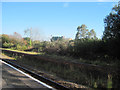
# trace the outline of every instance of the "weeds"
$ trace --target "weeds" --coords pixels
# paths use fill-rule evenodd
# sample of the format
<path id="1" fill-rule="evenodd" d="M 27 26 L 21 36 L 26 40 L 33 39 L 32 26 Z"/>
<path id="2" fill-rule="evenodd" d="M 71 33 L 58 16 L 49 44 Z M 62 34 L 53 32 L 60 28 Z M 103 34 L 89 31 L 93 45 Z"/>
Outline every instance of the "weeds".
<path id="1" fill-rule="evenodd" d="M 52 74 L 53 75 L 61 78 L 68 81 L 84 85 L 91 87 L 98 88 L 102 88 L 100 87 L 107 88 L 111 88 L 111 84 L 113 83 L 110 75 L 108 78 L 107 74 L 108 75 L 105 71 L 105 73 L 101 73 L 101 72 L 94 70 L 89 69 L 91 68 L 80 68 L 76 66 L 73 66 L 68 64 L 64 64 L 56 63 L 51 61 L 47 61 L 39 59 L 34 58 L 36 57 L 24 56 L 21 55 L 15 56 L 16 54 L 13 55 L 11 52 L 11 54 L 6 52 L 3 53 L 7 54 L 6 53 L 10 56 L 12 56 L 16 58 L 17 62 L 21 63 L 21 64 L 29 66 L 33 68 L 33 69 L 45 71 Z M 113 78 L 117 76 L 114 75 L 114 77 L 112 77 Z"/>
<path id="2" fill-rule="evenodd" d="M 108 88 L 112 88 L 112 75 L 108 74 L 107 87 Z"/>

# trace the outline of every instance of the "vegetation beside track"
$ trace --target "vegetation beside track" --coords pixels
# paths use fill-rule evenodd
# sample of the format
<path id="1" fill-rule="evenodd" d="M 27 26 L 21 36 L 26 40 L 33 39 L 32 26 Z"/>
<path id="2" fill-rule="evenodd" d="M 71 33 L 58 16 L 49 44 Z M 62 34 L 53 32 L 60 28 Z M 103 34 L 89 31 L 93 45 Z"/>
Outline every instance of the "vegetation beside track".
<path id="1" fill-rule="evenodd" d="M 15 51 L 13 54 L 13 52 L 11 53 L 3 50 L 3 54 L 4 52 L 5 54 L 16 58 L 16 59 L 17 60 L 12 62 L 16 62 L 22 65 L 25 65 L 29 67 L 32 67 L 33 69 L 40 70 L 47 72 L 53 75 L 61 78 L 67 81 L 73 82 L 79 84 L 84 85 L 90 87 L 94 87 L 96 84 L 98 88 L 104 87 L 105 88 L 107 87 L 107 83 L 111 80 L 108 80 L 108 76 L 112 77 L 112 82 L 115 83 L 111 86 L 116 87 L 120 86 L 117 83 L 117 79 L 118 81 L 119 76 L 117 72 L 118 71 L 112 71 L 117 69 L 118 68 L 114 69 L 116 68 L 103 68 L 95 66 L 94 67 L 87 65 L 82 64 L 80 65 L 74 65 L 72 61 L 72 63 L 64 62 L 61 63 L 60 61 L 53 59 L 55 60 L 45 57 L 40 58 L 40 56 L 36 56 L 36 55 L 31 57 L 31 55 L 26 54 L 25 53 L 23 57 L 23 54 L 15 54 Z"/>

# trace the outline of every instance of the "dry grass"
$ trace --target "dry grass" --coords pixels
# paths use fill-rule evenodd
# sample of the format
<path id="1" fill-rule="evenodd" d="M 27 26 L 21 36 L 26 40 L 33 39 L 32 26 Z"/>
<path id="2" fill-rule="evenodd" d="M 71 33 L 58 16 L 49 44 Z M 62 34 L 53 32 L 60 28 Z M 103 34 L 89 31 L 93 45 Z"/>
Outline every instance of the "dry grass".
<path id="1" fill-rule="evenodd" d="M 101 87 L 105 87 L 105 82 L 106 84 L 107 79 L 104 75 L 104 77 L 100 77 L 99 74 L 95 77 L 97 78 L 94 78 L 94 74 L 97 72 L 92 71 L 92 72 L 83 68 L 82 70 L 82 68 L 72 67 L 74 66 L 70 67 L 69 65 L 65 65 L 57 63 L 56 64 L 50 61 L 47 61 L 39 59 L 35 59 L 31 57 L 27 56 L 23 57 L 19 56 L 17 56 L 16 61 L 12 61 L 15 62 L 19 63 L 17 64 L 25 65 L 27 67 L 31 67 L 31 68 L 36 70 L 39 71 L 43 71 L 48 73 L 54 76 L 54 77 L 58 77 L 65 81 L 62 82 L 61 80 L 57 80 L 57 82 L 62 83 L 62 84 L 73 88 L 73 87 L 77 87 L 75 88 L 80 87 L 80 88 L 83 87 L 92 87 L 94 86 L 94 82 L 97 82 L 97 84 L 103 86 Z M 74 82 L 74 84 L 71 83 L 72 82 Z M 10 53 L 7 54 L 10 55 Z M 69 82 L 69 85 L 68 83 L 66 82 Z M 70 82 L 71 84 L 70 86 Z M 75 84 L 76 83 L 78 84 Z"/>
<path id="2" fill-rule="evenodd" d="M 2 50 L 6 50 L 18 52 L 22 53 L 35 55 L 44 54 L 44 53 L 31 52 L 26 51 L 28 52 L 25 51 L 13 50 L 12 49 L 0 48 Z"/>
<path id="3" fill-rule="evenodd" d="M 52 80 L 56 82 L 69 88 L 89 88 L 83 85 L 78 84 L 71 82 L 70 83 L 67 79 L 67 81 L 59 77 L 60 76 L 56 74 L 58 73 L 54 73 L 57 71 L 62 68 L 59 67 L 61 66 L 55 67 L 57 66 L 53 66 L 53 64 L 49 62 L 48 63 L 40 61 L 38 63 L 38 60 L 35 61 L 31 59 L 26 59 L 28 58 L 24 59 L 26 58 L 22 58 L 18 56 L 17 59 L 15 56 L 14 60 L 10 59 L 10 57 L 9 57 L 4 54 L 3 58 L 4 56 L 8 58 L 4 58 L 7 59 L 12 62 L 25 67 L 25 68 L 29 68 L 29 70 L 36 70 L 32 72 L 36 72 L 43 76 Z M 63 75 L 59 73 L 61 77 Z M 7 55 L 9 55 L 8 53 Z M 63 69 L 65 69 L 64 67 Z"/>
<path id="4" fill-rule="evenodd" d="M 38 55 L 50 58 L 56 60 L 54 59 L 61 61 L 61 60 L 66 61 L 74 62 L 79 63 L 84 63 L 94 65 L 107 66 L 112 66 L 116 67 L 118 64 L 119 62 L 120 64 L 120 61 L 118 60 L 114 60 L 116 61 L 115 63 L 113 59 L 110 63 L 109 60 L 103 60 L 102 58 L 97 60 L 88 60 L 81 58 L 74 58 L 70 56 L 64 56 L 52 54 L 47 54 L 43 52 L 38 53 L 36 52 L 30 52 L 26 51 L 28 52 L 24 51 L 14 50 L 4 48 L 0 48 L 2 50 L 6 50 L 18 52 L 26 54 L 34 55 Z"/>
<path id="5" fill-rule="evenodd" d="M 106 74 L 104 74 L 96 70 L 90 70 L 90 68 L 84 68 L 72 67 L 74 66 L 70 67 L 67 63 L 67 65 L 65 65 L 58 63 L 55 64 L 54 62 L 40 59 L 38 59 L 40 58 L 36 59 L 33 57 L 28 56 L 22 57 L 20 55 L 18 56 L 13 56 L 15 57 L 17 62 L 22 64 L 25 65 L 32 67 L 34 69 L 38 70 L 38 71 L 40 70 L 48 72 L 55 76 L 59 77 L 65 80 L 70 81 L 84 85 L 93 87 L 97 85 L 97 87 L 106 87 L 107 85 L 107 71 L 103 72 Z M 45 58 L 49 57 L 52 58 L 54 57 L 55 59 L 53 61 L 56 59 L 59 60 L 61 60 L 59 56 L 57 57 L 56 55 L 50 56 L 52 55 L 42 55 L 46 57 Z M 113 74 L 114 75 L 113 77 L 114 79 L 115 77 L 114 82 L 116 85 L 113 86 L 117 87 L 118 84 L 115 82 L 117 82 L 117 78 L 119 78 L 115 76 L 118 76 Z M 63 59 L 67 61 L 67 60 L 72 61 L 75 59 L 72 60 L 68 60 L 70 59 L 67 57 L 63 57 Z M 6 52 L 8 55 L 12 56 L 12 54 L 10 55 L 11 54 Z"/>
<path id="6" fill-rule="evenodd" d="M 0 53 L 0 58 L 4 59 L 8 59 L 15 60 L 15 58 L 11 57 L 8 56 L 3 53 Z"/>

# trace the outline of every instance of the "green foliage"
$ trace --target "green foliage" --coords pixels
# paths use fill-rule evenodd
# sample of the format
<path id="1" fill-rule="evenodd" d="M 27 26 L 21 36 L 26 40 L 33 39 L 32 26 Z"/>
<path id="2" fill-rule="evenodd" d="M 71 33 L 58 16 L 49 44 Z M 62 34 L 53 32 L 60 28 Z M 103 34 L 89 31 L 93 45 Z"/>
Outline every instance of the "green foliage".
<path id="1" fill-rule="evenodd" d="M 110 13 L 104 20 L 105 25 L 105 29 L 103 39 L 107 40 L 115 38 L 116 39 L 120 37 L 120 1 L 117 6 L 116 4 L 112 9 L 114 11 Z M 113 12 L 114 12 L 114 13 L 113 14 Z"/>
<path id="2" fill-rule="evenodd" d="M 55 41 L 49 42 L 51 41 L 42 41 L 44 42 L 37 41 L 32 43 L 34 43 L 33 46 L 35 48 L 34 51 L 38 51 L 38 52 L 42 51 L 50 54 L 55 54 L 66 55 L 68 50 L 68 47 L 70 44 L 68 40 L 57 40 L 59 41 Z M 69 45 L 68 46 L 68 44 L 69 44 Z M 35 50 L 36 49 L 38 50 Z"/>
<path id="3" fill-rule="evenodd" d="M 77 33 L 75 39 L 86 38 L 88 36 L 86 36 L 88 31 L 87 26 L 85 24 L 81 24 L 83 25 L 77 27 Z"/>
<path id="4" fill-rule="evenodd" d="M 106 40 L 106 47 L 107 53 L 110 57 L 111 56 L 119 58 L 120 42 L 119 43 L 120 39 L 120 1 L 117 6 L 116 4 L 112 9 L 114 11 L 112 12 L 107 16 L 106 17 L 104 20 L 105 26 L 105 30 L 103 34 L 103 38 L 102 38 L 105 42 Z"/>
<path id="5" fill-rule="evenodd" d="M 93 28 L 92 31 L 91 29 L 89 33 L 88 31 L 88 34 L 87 38 L 92 39 L 96 39 L 97 37 L 96 38 L 96 33 Z"/>
<path id="6" fill-rule="evenodd" d="M 9 35 L 3 34 L 1 35 L 2 43 L 2 47 L 5 48 L 9 48 L 14 49 L 23 50 L 27 49 L 27 45 L 28 47 L 27 43 L 28 45 L 27 40 L 24 40 L 21 36 L 20 34 L 15 32 L 13 35 Z"/>
<path id="7" fill-rule="evenodd" d="M 14 44 L 12 43 L 5 43 L 7 42 L 3 43 L 3 46 L 7 48 L 10 48 L 14 46 Z"/>
<path id="8" fill-rule="evenodd" d="M 17 43 L 16 47 L 11 47 L 11 49 L 16 50 L 26 50 L 27 48 L 27 46 L 23 45 L 22 46 L 18 44 Z"/>
<path id="9" fill-rule="evenodd" d="M 85 58 L 94 59 L 98 57 L 98 55 L 101 56 L 99 55 L 104 54 L 104 49 L 103 48 L 104 46 L 103 41 L 96 39 L 90 39 L 87 38 L 83 39 L 75 40 L 73 50 L 74 48 L 73 54 L 74 56 L 79 57 Z"/>
<path id="10" fill-rule="evenodd" d="M 32 28 L 25 30 L 24 33 L 26 35 L 28 35 L 26 36 L 30 38 L 29 41 L 29 45 L 32 46 L 32 39 L 31 41 L 32 37 L 32 31 L 33 33 Z M 28 40 L 28 39 L 27 38 L 27 40 Z"/>
<path id="11" fill-rule="evenodd" d="M 34 50 L 33 51 L 39 52 L 43 51 L 43 47 L 45 47 L 43 42 L 38 41 L 34 41 L 33 44 Z"/>
<path id="12" fill-rule="evenodd" d="M 6 43 L 4 42 L 9 43 L 10 42 L 9 37 L 8 35 L 4 34 L 2 34 L 1 39 L 2 39 L 2 43 Z"/>
<path id="13" fill-rule="evenodd" d="M 45 47 L 44 50 L 46 52 L 51 54 L 55 53 L 53 54 L 59 54 L 63 55 L 64 54 L 65 55 L 66 54 L 67 46 L 68 42 L 66 41 L 56 41 L 52 42 L 48 42 Z"/>
<path id="14" fill-rule="evenodd" d="M 19 49 L 20 51 L 21 47 L 18 43 L 17 48 L 18 51 Z"/>
<path id="15" fill-rule="evenodd" d="M 96 39 L 96 34 L 94 30 L 95 29 L 90 30 L 90 33 L 89 31 L 89 30 L 88 30 L 86 25 L 82 24 L 82 25 L 77 27 L 77 32 L 75 38 L 75 40 L 86 38 L 92 39 Z"/>

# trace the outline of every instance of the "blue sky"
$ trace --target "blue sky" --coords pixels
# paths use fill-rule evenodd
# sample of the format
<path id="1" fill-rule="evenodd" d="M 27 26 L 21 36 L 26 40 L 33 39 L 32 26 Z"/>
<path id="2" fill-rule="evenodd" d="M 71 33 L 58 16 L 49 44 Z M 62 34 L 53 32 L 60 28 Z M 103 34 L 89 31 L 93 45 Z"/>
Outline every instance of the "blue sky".
<path id="1" fill-rule="evenodd" d="M 88 28 L 89 30 L 94 29 L 96 33 L 98 38 L 101 38 L 104 30 L 104 23 L 103 19 L 111 12 L 112 8 L 118 2 L 114 3 L 116 2 L 3 2 L 2 5 L 2 33 L 7 34 L 12 34 L 15 32 L 17 32 L 24 36 L 24 30 L 28 28 L 38 29 L 39 30 L 41 39 L 48 40 L 51 36 L 64 36 L 67 38 L 73 38 L 74 40 L 75 36 L 77 27 L 83 24 L 85 24 Z"/>

